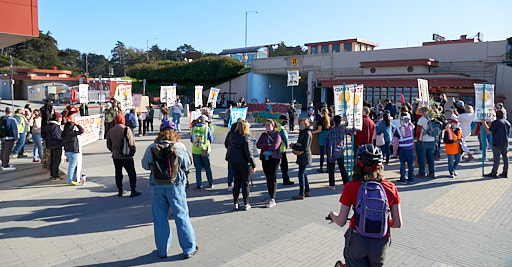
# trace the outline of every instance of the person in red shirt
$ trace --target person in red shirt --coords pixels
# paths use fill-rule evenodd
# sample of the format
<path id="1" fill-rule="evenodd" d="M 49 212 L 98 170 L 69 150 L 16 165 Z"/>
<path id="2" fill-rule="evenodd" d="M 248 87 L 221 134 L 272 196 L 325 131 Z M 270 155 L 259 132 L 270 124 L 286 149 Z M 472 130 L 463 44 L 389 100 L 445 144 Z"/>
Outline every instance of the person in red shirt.
<path id="1" fill-rule="evenodd" d="M 368 107 L 364 107 L 363 110 L 363 122 L 362 129 L 361 131 L 357 131 L 355 136 L 354 143 L 354 152 L 358 152 L 358 147 L 367 144 L 372 144 L 373 142 L 373 138 L 376 132 L 376 126 L 375 124 L 368 115 L 369 115 L 370 111 Z"/>
<path id="2" fill-rule="evenodd" d="M 391 212 L 390 213 L 389 228 L 399 228 L 402 226 L 400 199 L 396 186 L 391 182 L 387 180 L 383 177 L 382 153 L 378 147 L 375 147 L 370 143 L 359 148 L 357 155 L 357 163 L 354 167 L 353 180 L 348 182 L 344 187 L 340 198 L 341 206 L 340 212 L 332 212 L 328 215 L 335 223 L 342 227 L 346 224 L 351 206 L 355 208 L 357 200 L 358 191 L 363 181 L 375 181 L 380 182 L 386 194 Z M 346 266 L 382 266 L 384 262 L 384 255 L 390 241 L 390 236 L 389 229 L 387 234 L 382 238 L 372 238 L 361 235 L 356 230 L 356 226 L 354 216 L 350 220 L 349 228 L 345 234 L 345 240 L 344 257 L 346 262 Z"/>

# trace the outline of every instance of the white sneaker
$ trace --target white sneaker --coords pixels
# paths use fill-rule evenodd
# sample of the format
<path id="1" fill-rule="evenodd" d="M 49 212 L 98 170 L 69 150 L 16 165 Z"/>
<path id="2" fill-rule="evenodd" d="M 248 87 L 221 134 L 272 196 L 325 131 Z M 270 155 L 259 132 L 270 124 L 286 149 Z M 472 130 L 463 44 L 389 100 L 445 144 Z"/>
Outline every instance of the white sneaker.
<path id="1" fill-rule="evenodd" d="M 335 191 L 335 186 L 328 186 L 327 188 L 328 190 Z"/>
<path id="2" fill-rule="evenodd" d="M 478 150 L 473 153 L 475 154 L 481 154 L 482 152 L 482 150 Z"/>
<path id="3" fill-rule="evenodd" d="M 267 208 L 271 208 L 275 206 L 276 206 L 276 202 L 275 199 L 270 199 L 270 201 L 264 206 Z"/>
<path id="4" fill-rule="evenodd" d="M 228 189 L 227 189 L 230 193 L 233 189 L 233 187 L 232 186 L 228 186 Z"/>
<path id="5" fill-rule="evenodd" d="M 2 170 L 5 171 L 11 171 L 16 170 L 16 167 L 12 166 L 14 165 L 10 165 L 7 167 L 2 167 Z"/>

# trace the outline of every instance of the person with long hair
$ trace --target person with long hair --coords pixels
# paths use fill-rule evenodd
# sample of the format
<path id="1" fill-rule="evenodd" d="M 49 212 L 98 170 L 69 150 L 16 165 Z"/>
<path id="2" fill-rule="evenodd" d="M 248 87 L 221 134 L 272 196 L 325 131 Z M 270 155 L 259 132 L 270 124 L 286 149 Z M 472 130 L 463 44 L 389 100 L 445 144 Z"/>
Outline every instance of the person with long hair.
<path id="1" fill-rule="evenodd" d="M 262 167 L 266 177 L 268 193 L 269 193 L 270 199 L 266 205 L 267 209 L 276 206 L 276 200 L 277 183 L 276 178 L 277 174 L 277 170 L 280 160 L 282 157 L 281 153 L 279 149 L 281 142 L 281 138 L 279 133 L 276 129 L 278 124 L 272 119 L 267 119 L 265 123 L 266 132 L 262 133 L 257 142 L 257 148 L 261 149 L 260 158 L 262 162 Z"/>
<path id="2" fill-rule="evenodd" d="M 40 163 L 43 158 L 43 148 L 41 130 L 42 132 L 42 118 L 41 118 L 39 109 L 34 109 L 32 118 L 29 122 L 29 126 L 31 127 L 32 137 L 34 144 L 33 158 L 33 162 Z"/>
<path id="3" fill-rule="evenodd" d="M 250 124 L 246 121 L 239 121 L 236 126 L 236 130 L 230 138 L 231 145 L 230 143 L 228 155 L 232 167 L 234 180 L 234 187 L 232 191 L 233 194 L 234 206 L 235 211 L 239 209 L 239 202 L 238 204 L 240 189 L 241 187 L 242 191 L 245 211 L 251 208 L 249 201 L 249 179 L 250 173 L 255 173 L 256 169 L 252 153 L 252 142 L 250 136 Z"/>
<path id="4" fill-rule="evenodd" d="M 313 134 L 319 134 L 318 141 L 319 145 L 320 157 L 320 167 L 317 172 L 323 173 L 323 166 L 324 162 L 326 137 L 332 125 L 331 119 L 329 115 L 329 110 L 327 109 L 323 109 L 321 113 L 321 117 L 318 121 L 318 125 L 316 130 L 311 132 Z"/>
<path id="5" fill-rule="evenodd" d="M 176 179 L 167 183 L 155 182 L 153 170 L 149 178 L 149 185 L 152 189 L 152 195 L 151 200 L 154 225 L 154 236 L 159 258 L 166 258 L 168 250 L 172 241 L 172 237 L 168 215 L 171 208 L 177 228 L 178 239 L 184 255 L 185 260 L 197 254 L 198 248 L 195 237 L 195 232 L 190 221 L 189 212 L 185 187 L 187 180 L 186 173 L 192 164 L 192 160 L 183 143 L 179 142 L 180 138 L 179 134 L 174 131 L 175 127 L 174 123 L 166 127 L 161 127 L 161 130 L 154 142 L 148 146 L 141 161 L 142 167 L 146 170 L 152 170 L 152 166 L 154 164 L 152 148 L 158 144 L 166 147 L 173 146 L 177 156 L 178 168 Z"/>
<path id="6" fill-rule="evenodd" d="M 78 136 L 84 133 L 84 129 L 79 125 L 71 121 L 69 121 L 64 125 L 64 129 L 62 133 L 62 141 L 64 148 L 66 157 L 67 157 L 69 162 L 68 166 L 67 179 L 66 184 L 71 186 L 77 184 L 80 180 L 80 176 L 81 174 L 77 171 L 81 170 L 81 166 L 78 166 L 79 158 L 81 152 L 79 143 Z"/>
<path id="7" fill-rule="evenodd" d="M 384 145 L 380 147 L 383 152 L 384 152 L 385 160 L 385 164 L 389 164 L 389 160 L 391 153 L 391 143 L 393 136 L 393 132 L 395 131 L 395 127 L 391 122 L 391 117 L 389 113 L 390 112 L 384 112 L 383 117 L 383 119 L 378 123 L 376 131 L 377 135 L 382 134 L 384 135 L 384 141 L 385 141 Z"/>
<path id="8" fill-rule="evenodd" d="M 348 174 L 345 168 L 344 159 L 345 145 L 344 141 L 344 137 L 349 134 L 353 134 L 354 130 L 348 130 L 345 126 L 341 124 L 342 120 L 341 115 L 335 115 L 333 121 L 335 126 L 330 129 L 326 138 L 327 167 L 329 176 L 329 183 L 328 190 L 335 190 L 335 177 L 334 173 L 335 167 L 335 163 L 337 163 L 341 173 L 343 184 L 346 184 L 349 180 Z"/>
<path id="9" fill-rule="evenodd" d="M 291 146 L 293 150 L 303 152 L 299 155 L 297 155 L 297 160 L 296 162 L 299 166 L 298 174 L 299 186 L 299 194 L 292 197 L 295 199 L 300 200 L 310 196 L 310 192 L 309 183 L 306 170 L 307 166 L 311 165 L 312 161 L 311 146 L 312 138 L 312 134 L 310 130 L 310 124 L 308 118 L 304 118 L 299 121 L 299 135 L 296 143 Z"/>
<path id="10" fill-rule="evenodd" d="M 385 253 L 390 241 L 390 233 L 389 228 L 400 228 L 402 224 L 400 201 L 400 197 L 396 186 L 391 182 L 385 179 L 383 175 L 382 154 L 381 150 L 371 144 L 366 144 L 358 148 L 356 159 L 356 163 L 353 170 L 353 180 L 348 182 L 343 188 L 343 192 L 340 198 L 341 207 L 339 212 L 332 212 L 328 215 L 336 224 L 342 227 L 346 224 L 351 207 L 356 207 L 359 193 L 361 193 L 360 188 L 364 182 L 373 181 L 380 183 L 385 192 L 390 210 L 389 227 L 387 233 L 381 238 L 368 237 L 361 234 L 356 228 L 357 224 L 355 216 L 350 219 L 350 226 L 345 235 L 345 240 L 344 257 L 346 262 L 346 266 L 383 266 Z"/>

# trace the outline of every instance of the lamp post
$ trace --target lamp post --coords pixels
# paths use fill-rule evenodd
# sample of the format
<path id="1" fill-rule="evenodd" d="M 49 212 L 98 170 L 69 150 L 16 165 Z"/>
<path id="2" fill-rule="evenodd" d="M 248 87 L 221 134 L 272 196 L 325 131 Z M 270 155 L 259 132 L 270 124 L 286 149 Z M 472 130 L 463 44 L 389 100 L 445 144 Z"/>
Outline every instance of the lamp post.
<path id="1" fill-rule="evenodd" d="M 251 13 L 258 13 L 258 11 L 246 11 L 245 14 L 245 47 L 247 47 L 247 22 L 248 14 Z"/>
<path id="2" fill-rule="evenodd" d="M 149 42 L 150 40 L 154 40 L 158 38 L 154 37 L 152 38 L 150 38 L 146 40 L 146 44 L 147 50 L 146 48 L 147 61 L 145 62 L 149 63 Z"/>
<path id="3" fill-rule="evenodd" d="M 11 93 L 12 107 L 14 110 L 14 85 L 13 68 L 13 58 L 11 54 L 10 57 L 10 87 Z"/>

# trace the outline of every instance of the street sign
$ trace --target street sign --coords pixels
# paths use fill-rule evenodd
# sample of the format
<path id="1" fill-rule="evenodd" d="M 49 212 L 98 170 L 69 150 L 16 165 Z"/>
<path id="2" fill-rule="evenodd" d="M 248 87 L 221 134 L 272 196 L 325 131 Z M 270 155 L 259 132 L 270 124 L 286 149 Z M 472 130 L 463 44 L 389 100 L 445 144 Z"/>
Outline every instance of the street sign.
<path id="1" fill-rule="evenodd" d="M 299 62 L 298 58 L 297 57 L 293 57 L 291 60 L 291 64 L 294 66 L 296 66 Z"/>
<path id="2" fill-rule="evenodd" d="M 293 71 L 288 71 L 288 77 L 287 86 L 298 86 L 299 84 L 299 71 L 297 70 L 291 70 Z"/>

